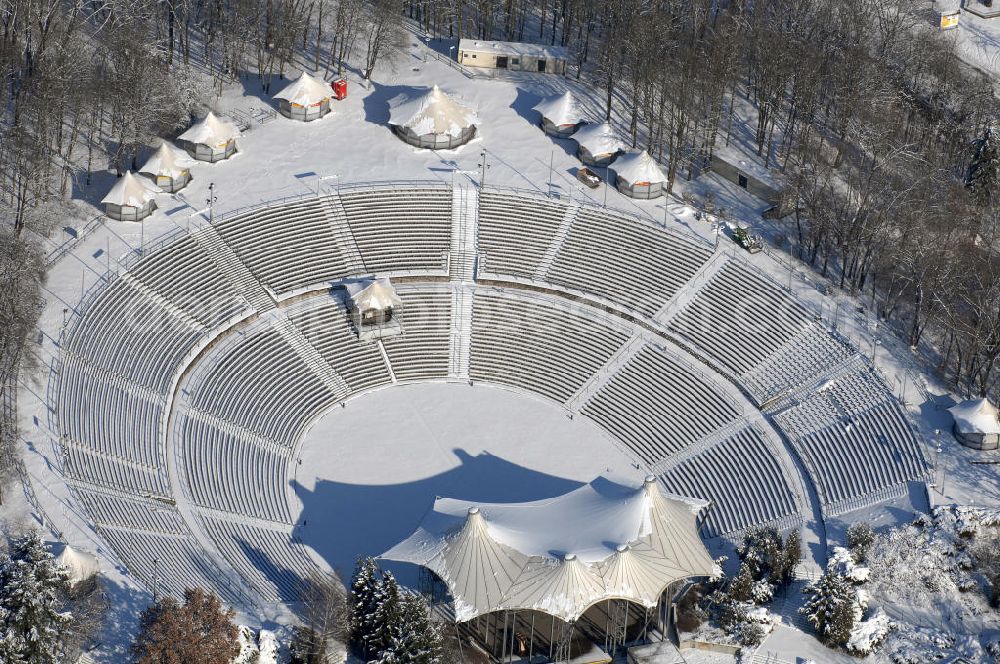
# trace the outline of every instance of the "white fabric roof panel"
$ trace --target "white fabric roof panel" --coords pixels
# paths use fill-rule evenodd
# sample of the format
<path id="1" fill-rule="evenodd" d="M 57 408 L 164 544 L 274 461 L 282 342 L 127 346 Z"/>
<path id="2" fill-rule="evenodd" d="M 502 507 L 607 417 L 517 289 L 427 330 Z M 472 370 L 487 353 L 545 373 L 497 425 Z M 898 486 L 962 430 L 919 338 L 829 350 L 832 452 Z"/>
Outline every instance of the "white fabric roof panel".
<path id="1" fill-rule="evenodd" d="M 274 98 L 281 99 L 300 106 L 311 106 L 322 102 L 331 97 L 331 89 L 329 85 L 303 71 L 298 79 L 292 82 L 275 95 Z"/>
<path id="2" fill-rule="evenodd" d="M 70 584 L 75 584 L 100 572 L 100 566 L 98 558 L 93 554 L 74 548 L 64 544 L 61 552 L 54 556 L 54 560 L 57 565 L 66 569 L 69 575 Z"/>
<path id="3" fill-rule="evenodd" d="M 537 111 L 546 119 L 558 126 L 575 125 L 585 120 L 570 90 L 561 95 L 544 99 L 532 108 Z"/>
<path id="4" fill-rule="evenodd" d="M 128 170 L 115 184 L 101 202 L 114 205 L 141 208 L 158 194 L 162 193 L 162 189 L 148 180 L 137 176 Z"/>
<path id="5" fill-rule="evenodd" d="M 157 176 L 176 178 L 182 175 L 184 171 L 195 165 L 196 161 L 189 156 L 186 152 L 164 141 L 156 151 L 139 170 L 139 172 Z"/>
<path id="6" fill-rule="evenodd" d="M 345 288 L 356 308 L 360 310 L 393 308 L 402 306 L 402 302 L 388 278 L 380 278 L 374 280 L 358 282 L 351 282 L 346 284 Z"/>
<path id="7" fill-rule="evenodd" d="M 631 151 L 619 157 L 610 168 L 620 177 L 630 184 L 643 183 L 653 184 L 667 182 L 667 178 L 659 166 L 645 150 L 640 151 Z"/>
<path id="8" fill-rule="evenodd" d="M 212 145 L 222 145 L 239 136 L 239 130 L 230 122 L 220 119 L 210 111 L 203 119 L 195 123 L 177 138 L 197 144 Z"/>
<path id="9" fill-rule="evenodd" d="M 432 570 L 447 584 L 454 599 L 457 619 L 464 621 L 489 612 L 504 609 L 529 609 L 543 611 L 566 621 L 576 620 L 589 606 L 604 599 L 621 597 L 651 608 L 668 584 L 683 577 L 716 575 L 716 566 L 699 538 L 695 522 L 698 506 L 665 495 L 651 477 L 637 491 L 604 482 L 600 487 L 592 483 L 553 499 L 513 504 L 480 504 L 439 497 L 414 534 L 382 555 L 383 558 L 417 564 Z"/>
<path id="10" fill-rule="evenodd" d="M 958 428 L 961 433 L 991 435 L 1000 434 L 1000 421 L 997 408 L 990 403 L 986 398 L 964 401 L 948 409 L 952 415 Z"/>
<path id="11" fill-rule="evenodd" d="M 606 123 L 594 123 L 583 126 L 572 135 L 572 139 L 587 150 L 593 155 L 611 154 L 625 149 L 625 146 L 617 136 L 610 124 Z"/>
<path id="12" fill-rule="evenodd" d="M 422 93 L 413 95 L 402 94 L 390 100 L 390 124 L 411 129 L 418 136 L 433 134 L 459 137 L 465 129 L 480 123 L 476 111 L 443 92 L 438 86 L 434 86 Z"/>

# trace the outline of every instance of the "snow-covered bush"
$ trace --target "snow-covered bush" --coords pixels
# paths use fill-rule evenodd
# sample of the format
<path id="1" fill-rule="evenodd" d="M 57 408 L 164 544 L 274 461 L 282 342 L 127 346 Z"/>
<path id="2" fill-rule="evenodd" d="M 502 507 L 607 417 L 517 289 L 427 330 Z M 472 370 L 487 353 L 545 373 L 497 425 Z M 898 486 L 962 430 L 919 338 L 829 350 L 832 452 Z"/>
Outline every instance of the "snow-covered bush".
<path id="1" fill-rule="evenodd" d="M 238 640 L 240 648 L 239 654 L 232 660 L 233 664 L 257 664 L 259 652 L 253 630 L 247 626 L 241 625 L 239 627 Z"/>
<path id="2" fill-rule="evenodd" d="M 260 630 L 258 637 L 258 655 L 257 664 L 276 664 L 278 655 L 279 645 L 276 637 L 274 633 L 268 630 Z"/>
<path id="3" fill-rule="evenodd" d="M 882 610 L 878 609 L 866 620 L 856 623 L 846 644 L 847 649 L 853 654 L 862 656 L 872 653 L 885 639 L 889 632 L 893 628 L 893 624 Z"/>
<path id="4" fill-rule="evenodd" d="M 769 603 L 773 598 L 775 589 L 773 585 L 765 580 L 760 580 L 753 583 L 751 587 L 751 600 L 754 604 L 759 605 Z"/>
<path id="5" fill-rule="evenodd" d="M 840 547 L 834 547 L 833 553 L 828 562 L 828 568 L 840 575 L 855 583 L 862 583 L 868 580 L 870 576 L 870 568 L 857 564 L 855 551 Z"/>

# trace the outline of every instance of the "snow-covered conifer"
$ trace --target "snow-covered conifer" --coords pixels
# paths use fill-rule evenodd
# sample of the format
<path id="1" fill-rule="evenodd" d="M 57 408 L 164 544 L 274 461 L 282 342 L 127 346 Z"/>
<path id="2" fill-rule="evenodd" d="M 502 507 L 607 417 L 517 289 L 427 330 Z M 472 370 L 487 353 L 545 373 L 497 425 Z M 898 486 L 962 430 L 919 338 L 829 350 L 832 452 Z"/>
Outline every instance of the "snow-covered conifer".
<path id="1" fill-rule="evenodd" d="M 840 646 L 845 644 L 851 635 L 855 620 L 855 609 L 857 605 L 856 591 L 848 581 L 834 571 L 829 570 L 816 582 L 805 589 L 809 597 L 805 606 L 800 610 L 812 625 L 821 641 L 830 646 Z"/>

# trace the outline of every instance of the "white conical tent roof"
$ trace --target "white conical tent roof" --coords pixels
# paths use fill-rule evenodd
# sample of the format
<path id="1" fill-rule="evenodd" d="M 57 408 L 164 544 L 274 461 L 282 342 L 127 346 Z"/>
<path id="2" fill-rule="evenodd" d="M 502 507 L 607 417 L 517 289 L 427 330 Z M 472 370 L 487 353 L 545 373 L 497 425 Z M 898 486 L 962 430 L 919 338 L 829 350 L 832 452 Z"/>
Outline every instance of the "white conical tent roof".
<path id="1" fill-rule="evenodd" d="M 498 609 L 526 609 L 542 611 L 568 622 L 573 621 L 585 612 L 588 607 L 607 597 L 604 581 L 597 570 L 583 562 L 573 554 L 566 554 L 560 561 L 549 558 L 533 558 L 525 567 L 515 583 L 509 588 Z"/>
<path id="2" fill-rule="evenodd" d="M 415 533 L 381 557 L 423 565 L 434 571 L 449 586 L 460 621 L 501 609 L 529 609 L 543 611 L 567 621 L 574 621 L 590 606 L 603 599 L 622 598 L 651 607 L 670 582 L 693 576 L 711 576 L 717 573 L 716 566 L 699 538 L 691 503 L 664 495 L 652 477 L 635 491 L 605 482 L 599 490 L 595 482 L 560 497 L 526 503 L 474 505 L 468 502 L 439 497 Z"/>
<path id="3" fill-rule="evenodd" d="M 374 280 L 348 283 L 345 287 L 350 298 L 355 308 L 361 311 L 372 309 L 383 310 L 402 306 L 402 302 L 388 278 L 380 278 Z"/>
<path id="4" fill-rule="evenodd" d="M 204 118 L 194 124 L 177 138 L 196 144 L 213 145 L 221 145 L 239 136 L 239 130 L 230 122 L 220 119 L 210 111 Z"/>
<path id="5" fill-rule="evenodd" d="M 320 103 L 331 97 L 331 89 L 326 83 L 303 71 L 298 78 L 273 96 L 277 99 L 282 99 L 301 106 L 309 106 Z"/>
<path id="6" fill-rule="evenodd" d="M 162 193 L 162 189 L 146 179 L 138 177 L 128 170 L 115 184 L 101 202 L 114 205 L 141 208 L 158 194 Z"/>
<path id="7" fill-rule="evenodd" d="M 407 128 L 419 136 L 431 134 L 459 137 L 465 129 L 480 124 L 476 111 L 452 98 L 435 85 L 424 93 L 410 96 L 400 95 L 390 101 L 390 124 Z"/>
<path id="8" fill-rule="evenodd" d="M 587 124 L 576 131 L 572 137 L 579 145 L 587 150 L 592 155 L 612 154 L 626 148 L 618 138 L 610 124 L 606 123 L 600 124 Z"/>
<path id="9" fill-rule="evenodd" d="M 584 120 L 582 114 L 570 90 L 562 95 L 546 98 L 533 107 L 541 116 L 557 126 L 576 125 Z"/>
<path id="10" fill-rule="evenodd" d="M 1000 422 L 997 408 L 986 399 L 982 398 L 964 401 L 948 409 L 954 419 L 956 426 L 961 433 L 991 435 L 1000 434 Z"/>
<path id="11" fill-rule="evenodd" d="M 53 558 L 57 565 L 66 569 L 69 575 L 69 583 L 75 584 L 88 578 L 100 572 L 99 560 L 95 555 L 64 545 L 61 552 Z"/>
<path id="12" fill-rule="evenodd" d="M 164 141 L 156 151 L 139 170 L 139 172 L 155 176 L 160 176 L 176 178 L 182 175 L 184 171 L 193 166 L 197 162 L 186 153 Z"/>
<path id="13" fill-rule="evenodd" d="M 640 184 L 653 184 L 666 182 L 667 178 L 659 166 L 649 155 L 645 150 L 640 151 L 631 151 L 619 157 L 611 167 L 621 178 L 631 185 Z"/>

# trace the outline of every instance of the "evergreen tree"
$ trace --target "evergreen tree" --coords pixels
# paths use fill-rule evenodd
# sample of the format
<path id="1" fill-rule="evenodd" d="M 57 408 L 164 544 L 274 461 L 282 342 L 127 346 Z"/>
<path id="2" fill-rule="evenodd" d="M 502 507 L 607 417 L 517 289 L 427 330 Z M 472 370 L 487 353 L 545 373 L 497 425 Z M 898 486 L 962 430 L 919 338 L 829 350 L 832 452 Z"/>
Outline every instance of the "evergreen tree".
<path id="1" fill-rule="evenodd" d="M 810 597 L 801 611 L 812 625 L 821 641 L 828 646 L 841 646 L 847 643 L 853 629 L 855 620 L 856 590 L 846 579 L 832 571 L 827 571 L 816 584 L 810 585 L 805 591 Z"/>
<path id="2" fill-rule="evenodd" d="M 746 602 L 752 599 L 754 581 L 750 564 L 743 562 L 737 574 L 730 583 L 728 591 L 729 599 L 738 602 Z"/>
<path id="3" fill-rule="evenodd" d="M 782 562 L 780 568 L 776 573 L 772 574 L 772 582 L 779 585 L 783 585 L 791 581 L 795 573 L 795 569 L 801 561 L 802 555 L 802 549 L 801 536 L 799 530 L 792 530 L 785 539 L 782 556 Z"/>
<path id="4" fill-rule="evenodd" d="M 372 629 L 364 644 L 365 651 L 372 660 L 379 660 L 383 653 L 390 648 L 393 639 L 398 633 L 403 607 L 400 588 L 393 575 L 387 572 L 382 577 L 376 585 L 373 599 L 373 611 L 366 618 Z"/>
<path id="5" fill-rule="evenodd" d="M 66 571 L 57 566 L 52 556 L 46 549 L 38 533 L 33 531 L 24 537 L 13 542 L 11 555 L 0 560 L 0 661 L 13 664 L 53 664 L 60 659 L 61 634 L 72 622 L 71 613 L 61 611 L 69 586 Z"/>
<path id="6" fill-rule="evenodd" d="M 400 608 L 397 619 L 390 629 L 391 637 L 376 661 L 380 664 L 440 664 L 444 659 L 443 639 L 437 626 L 429 620 L 427 606 L 423 599 L 414 595 L 404 595 L 400 600 Z"/>
<path id="7" fill-rule="evenodd" d="M 986 130 L 981 138 L 975 141 L 975 151 L 967 172 L 965 183 L 975 201 L 982 207 L 988 207 L 992 201 L 1000 201 L 1000 153 L 1000 145 L 991 125 Z"/>
<path id="8" fill-rule="evenodd" d="M 351 642 L 355 649 L 365 652 L 366 646 L 374 630 L 372 622 L 376 606 L 375 594 L 379 583 L 379 577 L 377 568 L 373 558 L 359 558 L 352 579 L 350 605 L 351 635 Z"/>
<path id="9" fill-rule="evenodd" d="M 875 534 L 870 524 L 866 522 L 857 522 L 849 527 L 847 531 L 847 542 L 855 560 L 858 563 L 862 563 L 866 560 L 867 554 L 875 540 Z"/>

